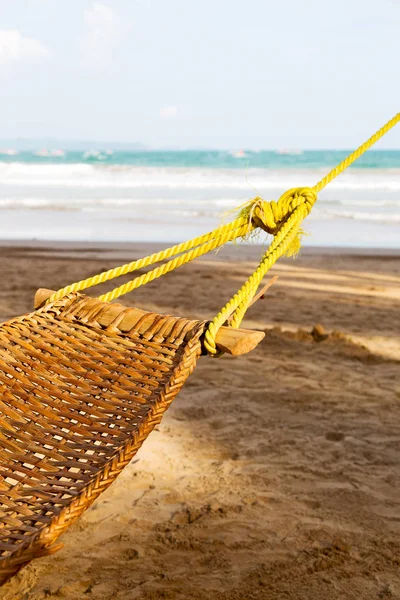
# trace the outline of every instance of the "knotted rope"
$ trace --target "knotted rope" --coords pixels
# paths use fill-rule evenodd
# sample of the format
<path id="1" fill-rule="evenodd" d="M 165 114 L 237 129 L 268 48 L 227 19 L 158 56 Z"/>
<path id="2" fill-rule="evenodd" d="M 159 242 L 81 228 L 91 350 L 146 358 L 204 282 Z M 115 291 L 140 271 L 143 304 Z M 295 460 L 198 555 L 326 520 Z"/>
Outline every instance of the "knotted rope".
<path id="1" fill-rule="evenodd" d="M 253 224 L 255 228 L 260 228 L 270 234 L 275 235 L 285 220 L 300 206 L 304 205 L 308 215 L 316 201 L 317 195 L 312 188 L 295 188 L 289 190 L 282 195 L 277 202 L 273 201 L 267 202 L 258 197 L 250 201 L 248 206 L 242 212 L 242 216 L 248 216 L 248 220 Z"/>
<path id="2" fill-rule="evenodd" d="M 313 187 L 294 188 L 285 192 L 277 202 L 273 201 L 267 202 L 259 197 L 252 199 L 241 208 L 236 219 L 208 233 L 140 259 L 72 284 L 58 291 L 49 298 L 48 302 L 54 301 L 71 292 L 76 292 L 91 287 L 150 265 L 169 259 L 167 262 L 145 273 L 101 296 L 100 300 L 109 302 L 226 243 L 241 238 L 247 239 L 255 229 L 260 229 L 274 236 L 259 265 L 242 286 L 210 323 L 205 335 L 205 346 L 209 354 L 218 356 L 215 340 L 219 329 L 229 318 L 231 327 L 239 327 L 245 313 L 266 273 L 282 255 L 292 256 L 297 254 L 301 247 L 302 222 L 312 209 L 317 199 L 317 195 L 322 189 L 356 160 L 400 121 L 400 112 L 363 144 L 333 169 Z"/>

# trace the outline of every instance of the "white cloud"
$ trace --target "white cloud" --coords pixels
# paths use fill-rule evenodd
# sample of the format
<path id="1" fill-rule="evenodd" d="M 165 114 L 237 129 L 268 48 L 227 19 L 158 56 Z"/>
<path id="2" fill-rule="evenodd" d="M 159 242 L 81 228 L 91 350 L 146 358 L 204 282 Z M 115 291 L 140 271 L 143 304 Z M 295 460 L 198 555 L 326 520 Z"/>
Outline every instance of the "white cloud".
<path id="1" fill-rule="evenodd" d="M 177 116 L 178 112 L 178 110 L 176 106 L 167 106 L 163 108 L 162 108 L 160 112 L 160 116 L 163 118 L 171 118 Z"/>
<path id="2" fill-rule="evenodd" d="M 49 55 L 49 51 L 45 45 L 40 41 L 36 39 L 24 36 L 18 30 L 0 30 L 0 65 L 3 65 L 15 62 L 38 62 L 48 57 Z"/>
<path id="3" fill-rule="evenodd" d="M 82 43 L 83 57 L 85 65 L 92 68 L 103 68 L 109 66 L 111 63 L 113 49 L 117 46 L 121 39 L 128 30 L 127 26 L 111 7 L 99 2 L 93 2 L 91 8 L 84 11 L 84 19 L 87 30 L 86 35 Z"/>

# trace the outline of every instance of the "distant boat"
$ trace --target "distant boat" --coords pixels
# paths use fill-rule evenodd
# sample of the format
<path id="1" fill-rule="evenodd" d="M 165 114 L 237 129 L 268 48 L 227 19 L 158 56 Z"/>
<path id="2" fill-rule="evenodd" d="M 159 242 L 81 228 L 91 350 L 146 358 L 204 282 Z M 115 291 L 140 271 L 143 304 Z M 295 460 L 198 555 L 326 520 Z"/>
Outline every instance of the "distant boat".
<path id="1" fill-rule="evenodd" d="M 246 154 L 244 150 L 241 150 L 237 151 L 232 151 L 230 152 L 231 156 L 235 157 L 236 158 L 242 158 L 246 157 Z"/>
<path id="2" fill-rule="evenodd" d="M 14 156 L 19 154 L 18 150 L 12 149 L 0 149 L 0 153 L 1 155 Z"/>
<path id="3" fill-rule="evenodd" d="M 303 154 L 303 150 L 299 149 L 280 149 L 276 150 L 276 153 L 280 155 L 301 155 Z"/>
<path id="4" fill-rule="evenodd" d="M 84 153 L 83 157 L 85 160 L 88 159 L 94 159 L 101 160 L 103 157 L 103 153 L 97 150 L 89 150 Z"/>
<path id="5" fill-rule="evenodd" d="M 50 155 L 48 150 L 46 149 L 42 149 L 33 153 L 33 155 L 40 157 L 48 157 Z"/>
<path id="6" fill-rule="evenodd" d="M 66 154 L 63 150 L 59 149 L 54 149 L 50 150 L 46 149 L 42 149 L 32 153 L 36 156 L 41 157 L 62 157 Z"/>

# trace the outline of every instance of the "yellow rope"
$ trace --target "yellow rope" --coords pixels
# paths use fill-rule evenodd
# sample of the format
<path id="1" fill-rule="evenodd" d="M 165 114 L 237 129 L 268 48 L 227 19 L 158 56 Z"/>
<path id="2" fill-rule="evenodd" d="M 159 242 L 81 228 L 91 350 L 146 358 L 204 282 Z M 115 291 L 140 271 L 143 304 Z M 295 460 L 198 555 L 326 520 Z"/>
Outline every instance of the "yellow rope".
<path id="1" fill-rule="evenodd" d="M 228 242 L 244 236 L 246 234 L 248 227 L 247 221 L 241 218 L 229 224 L 230 226 L 223 235 L 209 237 L 211 239 L 199 247 L 192 249 L 185 253 L 154 269 L 99 297 L 100 301 L 108 302 L 137 288 L 153 280 L 198 257 Z M 214 231 L 220 233 L 219 229 Z"/>
<path id="2" fill-rule="evenodd" d="M 235 220 L 199 237 L 189 240 L 148 256 L 70 285 L 58 291 L 49 298 L 48 303 L 56 300 L 71 292 L 79 291 L 105 282 L 147 266 L 169 259 L 169 261 L 145 273 L 101 296 L 100 300 L 108 302 L 139 287 L 192 260 L 230 241 L 248 237 L 255 229 L 259 228 L 275 236 L 256 269 L 238 291 L 210 323 L 205 335 L 205 346 L 210 355 L 218 355 L 215 340 L 219 328 L 231 317 L 231 324 L 234 328 L 239 326 L 248 307 L 266 273 L 282 255 L 295 255 L 300 250 L 301 223 L 310 212 L 317 199 L 317 194 L 329 183 L 347 168 L 400 121 L 400 113 L 398 113 L 355 151 L 333 169 L 312 188 L 295 188 L 287 191 L 276 201 L 267 202 L 258 197 L 250 201 L 243 207 Z"/>
<path id="3" fill-rule="evenodd" d="M 153 254 L 137 260 L 117 267 L 88 278 L 69 285 L 57 291 L 48 299 L 47 303 L 57 300 L 70 293 L 80 291 L 95 286 L 113 279 L 167 259 L 202 245 L 217 237 L 225 239 L 229 232 L 233 233 L 237 229 L 247 225 L 247 221 L 243 219 L 237 219 L 233 222 L 229 223 L 203 235 L 181 243 Z M 107 294 L 107 301 L 117 298 L 123 293 L 117 294 L 115 290 Z M 125 294 L 131 289 L 126 289 Z M 104 299 L 105 295 L 99 298 Z M 240 237 L 239 233 L 236 237 Z M 234 237 L 229 239 L 235 239 Z"/>
<path id="4" fill-rule="evenodd" d="M 316 193 L 318 193 L 329 183 L 340 174 L 370 148 L 400 121 L 400 113 L 399 112 L 365 142 L 345 159 L 319 182 L 313 188 Z"/>

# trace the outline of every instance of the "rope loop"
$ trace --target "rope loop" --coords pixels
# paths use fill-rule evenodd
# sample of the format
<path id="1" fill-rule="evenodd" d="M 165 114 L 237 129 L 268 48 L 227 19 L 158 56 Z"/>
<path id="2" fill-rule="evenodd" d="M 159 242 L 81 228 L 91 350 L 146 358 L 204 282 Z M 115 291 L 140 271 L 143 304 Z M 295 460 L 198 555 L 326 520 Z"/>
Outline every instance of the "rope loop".
<path id="1" fill-rule="evenodd" d="M 255 228 L 260 228 L 270 234 L 275 235 L 296 209 L 303 205 L 306 210 L 306 215 L 309 214 L 317 199 L 317 195 L 313 189 L 308 187 L 294 188 L 287 191 L 281 196 L 277 202 L 275 201 L 266 202 L 260 197 L 255 198 L 245 210 L 249 214 L 249 219 Z"/>

